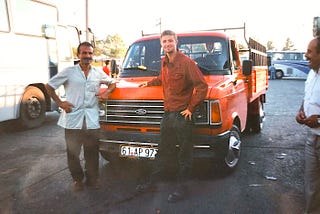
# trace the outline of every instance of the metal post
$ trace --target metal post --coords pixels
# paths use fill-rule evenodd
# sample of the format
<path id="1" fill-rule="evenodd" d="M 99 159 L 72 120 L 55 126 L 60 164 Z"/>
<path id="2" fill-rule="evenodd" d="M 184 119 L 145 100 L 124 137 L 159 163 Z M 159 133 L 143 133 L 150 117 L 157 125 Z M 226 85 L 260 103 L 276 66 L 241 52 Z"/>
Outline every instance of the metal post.
<path id="1" fill-rule="evenodd" d="M 88 7 L 88 1 L 90 0 L 86 0 L 85 5 L 86 3 L 85 8 L 86 16 L 85 14 L 86 24 L 86 41 L 89 41 L 89 22 L 88 24 L 89 20 Z"/>

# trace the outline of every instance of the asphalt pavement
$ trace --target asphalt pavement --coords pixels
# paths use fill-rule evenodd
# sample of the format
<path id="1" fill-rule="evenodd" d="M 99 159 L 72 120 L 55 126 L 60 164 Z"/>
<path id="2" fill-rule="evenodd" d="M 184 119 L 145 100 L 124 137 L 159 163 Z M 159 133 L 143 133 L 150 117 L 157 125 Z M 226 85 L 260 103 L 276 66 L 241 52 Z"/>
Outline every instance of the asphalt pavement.
<path id="1" fill-rule="evenodd" d="M 63 129 L 57 126 L 58 113 L 53 112 L 48 114 L 45 123 L 41 127 L 29 130 L 17 130 L 13 122 L 0 123 L 0 214 L 49 213 L 75 213 L 79 214 L 96 213 L 128 214 L 143 213 L 174 213 L 253 214 L 267 213 L 299 214 L 303 213 L 304 202 L 303 191 L 303 180 L 304 140 L 306 136 L 306 128 L 295 122 L 295 116 L 302 100 L 304 80 L 271 80 L 267 96 L 267 102 L 264 106 L 266 114 L 266 118 L 262 132 L 258 134 L 246 134 L 242 136 L 242 155 L 240 164 L 234 173 L 226 175 L 219 173 L 219 169 L 203 163 L 196 165 L 193 174 L 193 180 L 189 182 L 190 191 L 186 199 L 175 204 L 168 204 L 166 198 L 174 186 L 170 179 L 159 184 L 157 192 L 137 196 L 133 193 L 135 186 L 144 179 L 149 172 L 148 165 L 132 161 L 117 165 L 110 164 L 100 157 L 100 172 L 101 186 L 98 190 L 87 187 L 83 192 L 72 192 L 71 187 L 72 180 L 67 167 Z"/>

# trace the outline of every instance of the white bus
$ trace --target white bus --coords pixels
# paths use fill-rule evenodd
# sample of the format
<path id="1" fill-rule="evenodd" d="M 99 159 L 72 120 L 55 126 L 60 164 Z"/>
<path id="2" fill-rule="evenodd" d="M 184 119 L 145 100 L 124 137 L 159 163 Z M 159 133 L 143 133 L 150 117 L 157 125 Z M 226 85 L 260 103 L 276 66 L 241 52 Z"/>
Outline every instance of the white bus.
<path id="1" fill-rule="evenodd" d="M 308 62 L 305 57 L 305 52 L 301 51 L 267 51 L 267 55 L 271 60 L 271 64 L 273 64 L 276 69 L 276 79 L 280 79 L 284 77 L 304 78 L 303 79 L 307 78 L 308 72 L 311 70 L 308 66 Z"/>
<path id="2" fill-rule="evenodd" d="M 47 111 L 57 110 L 57 106 L 53 103 L 47 94 L 44 85 L 48 80 L 52 76 L 67 66 L 74 65 L 74 54 L 80 41 L 80 35 L 77 27 L 59 25 L 58 10 L 56 6 L 36 0 L 0 0 L 0 45 L 1 49 L 0 54 L 0 122 L 9 120 L 18 119 L 19 125 L 26 128 L 32 128 L 40 125 L 44 120 Z"/>

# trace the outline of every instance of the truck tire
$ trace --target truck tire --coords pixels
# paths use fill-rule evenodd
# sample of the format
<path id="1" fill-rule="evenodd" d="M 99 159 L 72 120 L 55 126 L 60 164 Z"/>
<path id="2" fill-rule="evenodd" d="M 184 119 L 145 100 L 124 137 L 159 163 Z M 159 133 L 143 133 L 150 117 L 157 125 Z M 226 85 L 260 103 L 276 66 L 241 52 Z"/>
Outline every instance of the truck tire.
<path id="1" fill-rule="evenodd" d="M 263 123 L 265 118 L 265 115 L 263 103 L 259 100 L 258 102 L 259 108 L 259 114 L 251 116 L 250 115 L 250 119 L 251 129 L 253 133 L 260 133 L 263 127 Z"/>
<path id="2" fill-rule="evenodd" d="M 230 131 L 230 135 L 229 137 L 227 150 L 222 165 L 223 169 L 227 172 L 231 172 L 232 171 L 237 167 L 240 160 L 241 148 L 241 137 L 239 128 L 235 125 L 233 125 Z"/>
<path id="3" fill-rule="evenodd" d="M 45 97 L 43 93 L 39 88 L 33 86 L 29 86 L 25 91 L 22 98 L 20 105 L 20 110 L 19 125 L 23 128 L 28 128 L 28 129 L 37 127 L 41 125 L 44 121 L 45 120 L 46 106 Z"/>
<path id="4" fill-rule="evenodd" d="M 262 128 L 263 128 L 263 124 L 265 117 L 264 107 L 262 101 L 261 103 L 260 99 L 256 99 L 249 107 L 248 113 L 249 112 L 256 112 L 256 114 L 248 114 L 247 122 L 245 130 L 246 133 L 257 133 L 261 132 Z"/>

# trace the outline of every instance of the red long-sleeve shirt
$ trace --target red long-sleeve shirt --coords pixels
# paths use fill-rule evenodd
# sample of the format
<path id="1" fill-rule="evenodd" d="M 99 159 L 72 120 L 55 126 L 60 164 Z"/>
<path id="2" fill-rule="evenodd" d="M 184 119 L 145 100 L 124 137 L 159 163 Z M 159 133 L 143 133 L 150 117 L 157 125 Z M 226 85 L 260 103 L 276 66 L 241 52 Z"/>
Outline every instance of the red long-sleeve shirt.
<path id="1" fill-rule="evenodd" d="M 208 86 L 201 72 L 193 60 L 188 57 L 180 52 L 178 52 L 171 63 L 166 55 L 162 60 L 162 65 L 160 75 L 149 82 L 148 81 L 148 86 L 161 85 L 163 86 L 164 100 L 164 111 L 181 111 L 187 109 L 192 112 L 194 111 L 195 107 L 205 99 L 208 90 Z"/>

